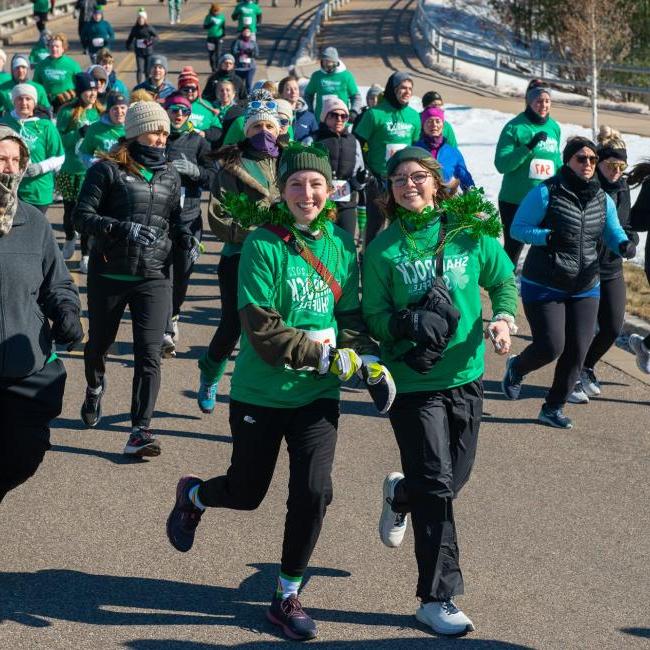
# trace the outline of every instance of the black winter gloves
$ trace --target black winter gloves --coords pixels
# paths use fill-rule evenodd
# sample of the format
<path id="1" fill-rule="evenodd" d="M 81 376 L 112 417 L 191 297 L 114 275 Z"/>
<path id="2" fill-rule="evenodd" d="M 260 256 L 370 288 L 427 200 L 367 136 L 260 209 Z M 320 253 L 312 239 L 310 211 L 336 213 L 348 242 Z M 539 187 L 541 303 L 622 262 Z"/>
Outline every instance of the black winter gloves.
<path id="1" fill-rule="evenodd" d="M 80 315 L 76 306 L 61 306 L 57 318 L 53 320 L 51 331 L 54 339 L 57 344 L 66 345 L 68 351 L 83 339 L 84 333 L 80 319 Z"/>
<path id="2" fill-rule="evenodd" d="M 528 149 L 532 151 L 538 143 L 542 142 L 547 140 L 548 135 L 545 131 L 541 131 L 536 133 L 530 141 L 526 145 Z"/>
<path id="3" fill-rule="evenodd" d="M 187 251 L 192 264 L 196 262 L 200 254 L 200 242 L 196 237 L 188 235 L 183 235 L 178 242 L 181 249 Z"/>
<path id="4" fill-rule="evenodd" d="M 634 242 L 629 240 L 622 242 L 619 246 L 619 251 L 622 257 L 626 259 L 631 259 L 635 257 L 636 253 L 636 246 Z"/>
<path id="5" fill-rule="evenodd" d="M 107 232 L 112 236 L 119 238 L 128 240 L 146 247 L 153 245 L 157 240 L 161 234 L 159 229 L 155 227 L 127 221 L 112 222 Z"/>

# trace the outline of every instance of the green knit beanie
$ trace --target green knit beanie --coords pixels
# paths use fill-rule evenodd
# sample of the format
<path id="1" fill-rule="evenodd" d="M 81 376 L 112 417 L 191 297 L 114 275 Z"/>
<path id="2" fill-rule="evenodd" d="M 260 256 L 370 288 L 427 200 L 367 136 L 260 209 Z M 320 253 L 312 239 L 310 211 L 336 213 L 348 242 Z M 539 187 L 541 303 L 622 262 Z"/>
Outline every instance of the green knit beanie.
<path id="1" fill-rule="evenodd" d="M 332 171 L 330 163 L 328 151 L 324 146 L 317 143 L 309 146 L 305 146 L 296 142 L 291 142 L 284 150 L 281 156 L 279 164 L 279 172 L 280 184 L 284 185 L 289 177 L 294 173 L 307 170 L 319 172 L 326 178 L 328 185 L 332 185 Z"/>
<path id="2" fill-rule="evenodd" d="M 432 158 L 431 154 L 421 147 L 409 146 L 397 151 L 387 162 L 387 175 L 388 177 L 392 176 L 399 165 L 404 162 L 411 161 L 431 160 Z"/>

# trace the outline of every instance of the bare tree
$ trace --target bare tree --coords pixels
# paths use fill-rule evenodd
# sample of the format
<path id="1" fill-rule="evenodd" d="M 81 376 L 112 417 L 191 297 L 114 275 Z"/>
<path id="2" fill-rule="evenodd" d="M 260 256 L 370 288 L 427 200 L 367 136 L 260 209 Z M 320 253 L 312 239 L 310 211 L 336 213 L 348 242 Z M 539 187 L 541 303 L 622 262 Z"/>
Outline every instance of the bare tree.
<path id="1" fill-rule="evenodd" d="M 564 19 L 562 39 L 563 45 L 569 49 L 571 61 L 585 67 L 591 79 L 592 124 L 593 136 L 596 137 L 598 130 L 598 112 L 597 103 L 600 71 L 605 63 L 620 62 L 630 51 L 632 32 L 629 23 L 631 0 L 583 0 L 573 13 Z"/>

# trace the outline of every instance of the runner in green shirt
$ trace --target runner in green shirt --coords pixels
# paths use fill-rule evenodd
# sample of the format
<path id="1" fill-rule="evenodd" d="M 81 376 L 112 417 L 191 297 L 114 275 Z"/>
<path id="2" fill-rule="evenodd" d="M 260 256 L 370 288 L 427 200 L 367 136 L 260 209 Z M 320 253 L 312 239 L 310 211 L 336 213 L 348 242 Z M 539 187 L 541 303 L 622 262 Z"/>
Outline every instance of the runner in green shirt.
<path id="1" fill-rule="evenodd" d="M 328 47 L 323 50 L 320 61 L 321 69 L 313 72 L 304 92 L 304 97 L 309 109 L 317 118 L 321 116 L 323 99 L 328 96 L 333 95 L 345 102 L 350 112 L 352 122 L 361 111 L 362 105 L 362 99 L 355 80 L 353 76 L 347 69 L 343 69 L 343 65 L 339 57 L 338 52 L 335 47 Z"/>
<path id="2" fill-rule="evenodd" d="M 0 48 L 0 83 L 3 83 L 7 81 L 11 78 L 10 74 L 4 71 L 4 67 L 7 60 L 7 56 L 4 50 Z"/>
<path id="3" fill-rule="evenodd" d="M 422 97 L 422 104 L 423 110 L 431 106 L 435 106 L 444 110 L 444 103 L 440 94 L 435 91 L 427 91 Z M 459 148 L 458 147 L 457 139 L 453 128 L 449 121 L 445 120 L 443 126 L 442 136 L 445 138 L 446 143 L 453 147 Z"/>
<path id="4" fill-rule="evenodd" d="M 81 141 L 78 150 L 79 157 L 86 167 L 90 167 L 97 159 L 97 154 L 109 152 L 125 134 L 124 124 L 129 101 L 126 96 L 120 93 L 110 93 L 106 105 L 106 113 L 97 121 L 89 125 L 85 135 Z"/>
<path id="5" fill-rule="evenodd" d="M 81 68 L 75 60 L 64 54 L 68 47 L 67 37 L 63 34 L 55 34 L 49 42 L 50 55 L 35 67 L 33 80 L 44 87 L 55 112 L 65 103 L 74 97 L 74 76 L 81 72 Z"/>
<path id="6" fill-rule="evenodd" d="M 238 21 L 237 31 L 240 32 L 247 27 L 251 30 L 252 34 L 255 35 L 257 31 L 257 27 L 262 21 L 262 9 L 255 3 L 249 0 L 240 0 L 236 6 L 232 14 L 232 19 Z"/>
<path id="7" fill-rule="evenodd" d="M 211 4 L 210 9 L 203 22 L 203 28 L 207 30 L 206 39 L 206 45 L 208 52 L 212 72 L 217 72 L 224 36 L 225 38 L 225 17 L 217 3 Z"/>
<path id="8" fill-rule="evenodd" d="M 37 95 L 36 105 L 46 109 L 52 109 L 44 88 L 39 84 L 28 79 L 30 66 L 26 57 L 19 54 L 12 56 L 11 65 L 11 78 L 0 84 L 0 109 L 3 113 L 8 114 L 14 109 L 12 97 L 12 91 L 15 85 L 25 83 L 32 86 L 36 89 Z"/>
<path id="9" fill-rule="evenodd" d="M 52 120 L 33 116 L 37 102 L 37 90 L 32 84 L 16 84 L 12 92 L 14 109 L 0 121 L 19 133 L 29 150 L 31 163 L 27 166 L 17 194 L 24 201 L 38 207 L 44 214 L 53 200 L 54 176 L 64 162 L 64 151 L 60 136 Z"/>
<path id="10" fill-rule="evenodd" d="M 29 60 L 32 70 L 39 63 L 50 55 L 49 46 L 49 42 L 51 39 L 52 33 L 46 29 L 40 33 L 39 39 L 35 45 L 32 48 L 29 55 Z"/>
<path id="11" fill-rule="evenodd" d="M 475 455 L 482 410 L 483 340 L 484 336 L 480 288 L 487 290 L 494 314 L 484 334 L 492 339 L 495 352 L 505 356 L 510 348 L 510 329 L 514 329 L 517 295 L 511 264 L 498 240 L 499 222 L 495 207 L 491 216 L 466 214 L 464 222 L 448 208 L 448 217 L 441 237 L 441 218 L 436 206 L 455 191 L 443 182 L 438 164 L 424 148 L 408 147 L 396 153 L 388 163 L 389 194 L 384 206 L 391 225 L 368 246 L 364 259 L 362 312 L 373 337 L 381 343 L 382 357 L 395 379 L 398 394 L 389 415 L 401 456 L 403 473 L 393 471 L 384 481 L 379 531 L 382 542 L 389 547 L 400 546 L 406 529 L 408 511 L 413 513 L 415 552 L 419 574 L 416 593 L 421 602 L 415 617 L 439 634 L 458 635 L 474 629 L 471 620 L 453 604 L 452 596 L 464 593 L 453 514 L 453 500 L 469 477 Z"/>
<path id="12" fill-rule="evenodd" d="M 289 457 L 289 490 L 280 573 L 267 618 L 292 639 L 310 639 L 318 635 L 315 623 L 301 607 L 297 594 L 319 535 L 327 506 L 332 498 L 331 474 L 337 433 L 340 383 L 352 377 L 358 370 L 374 374 L 379 384 L 389 384 L 388 371 L 375 360 L 363 362 L 357 353 L 376 353 L 376 344 L 368 337 L 360 318 L 357 259 L 353 238 L 332 223 L 335 214 L 327 200 L 332 188 L 332 172 L 324 149 L 290 144 L 283 154 L 278 168 L 283 202 L 274 210 L 269 227 L 261 226 L 246 239 L 243 247 L 238 289 L 239 314 L 244 334 L 232 381 L 230 405 L 230 421 L 234 452 L 227 475 L 203 481 L 190 475 L 179 479 L 176 503 L 167 521 L 167 536 L 178 551 L 188 551 L 193 543 L 196 528 L 205 507 L 228 507 L 242 510 L 257 508 L 269 488 L 282 442 L 286 438 Z M 328 270 L 316 271 L 317 260 Z"/>

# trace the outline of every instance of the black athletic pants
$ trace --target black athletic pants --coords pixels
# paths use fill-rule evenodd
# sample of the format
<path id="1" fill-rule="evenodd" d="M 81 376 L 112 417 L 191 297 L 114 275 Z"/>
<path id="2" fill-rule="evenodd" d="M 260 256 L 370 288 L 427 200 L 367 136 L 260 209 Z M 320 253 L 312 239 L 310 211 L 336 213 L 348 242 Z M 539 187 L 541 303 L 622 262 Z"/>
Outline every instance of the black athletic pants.
<path id="1" fill-rule="evenodd" d="M 371 175 L 365 189 L 366 193 L 366 205 L 367 217 L 365 239 L 365 246 L 366 248 L 369 244 L 382 229 L 384 225 L 385 219 L 375 201 L 385 193 L 385 186 L 383 180 Z"/>
<path id="2" fill-rule="evenodd" d="M 333 492 L 331 473 L 336 444 L 339 409 L 338 401 L 333 399 L 319 399 L 302 407 L 290 408 L 275 408 L 251 405 L 230 399 L 230 423 L 233 445 L 230 467 L 225 475 L 210 479 L 202 483 L 198 491 L 198 497 L 205 506 L 245 510 L 254 510 L 262 503 L 272 479 L 282 439 L 286 440 L 289 457 L 289 492 L 281 564 L 281 572 L 291 576 L 303 576 L 320 533 L 327 506 L 331 503 Z"/>
<path id="3" fill-rule="evenodd" d="M 510 228 L 519 205 L 501 201 L 498 202 L 501 219 L 503 226 L 504 248 L 508 256 L 513 263 L 516 270 L 519 259 L 524 246 L 523 242 L 513 239 L 510 235 Z"/>
<path id="4" fill-rule="evenodd" d="M 40 371 L 21 379 L 9 380 L 0 379 L 0 411 L 2 415 L 2 426 L 0 426 L 0 503 L 8 492 L 24 482 L 34 474 L 42 461 L 45 453 L 50 447 L 50 422 L 61 413 L 63 396 L 66 380 L 66 372 L 62 361 L 58 359 L 46 364 Z"/>
<path id="5" fill-rule="evenodd" d="M 593 338 L 598 310 L 599 300 L 596 296 L 584 298 L 570 298 L 560 301 L 524 303 L 524 311 L 531 328 L 532 341 L 517 358 L 516 370 L 520 375 L 525 375 L 546 365 L 557 359 L 553 382 L 546 398 L 546 403 L 554 408 L 563 406 L 574 387 L 584 363 L 585 357 Z"/>
<path id="6" fill-rule="evenodd" d="M 219 60 L 221 56 L 222 47 L 223 43 L 223 39 L 212 37 L 207 37 L 207 43 L 213 44 L 216 48 L 213 50 L 208 50 L 211 69 L 212 72 L 216 72 L 218 70 Z"/>
<path id="7" fill-rule="evenodd" d="M 237 295 L 238 273 L 240 254 L 229 256 L 221 256 L 217 271 L 220 290 L 221 316 L 219 324 L 209 345 L 208 354 L 211 360 L 217 362 L 229 358 L 235 348 L 241 333 L 241 326 L 237 306 Z"/>
<path id="8" fill-rule="evenodd" d="M 585 358 L 584 367 L 593 369 L 597 363 L 613 344 L 621 332 L 624 321 L 626 301 L 626 287 L 623 275 L 605 280 L 601 279 L 600 286 L 600 300 L 597 318 L 598 329 Z"/>
<path id="9" fill-rule="evenodd" d="M 147 79 L 150 54 L 137 54 L 137 52 L 135 56 L 136 62 L 136 77 L 138 85 Z"/>
<path id="10" fill-rule="evenodd" d="M 76 201 L 63 201 L 64 208 L 63 221 L 66 240 L 71 241 L 75 236 L 75 230 L 73 214 L 76 205 Z M 89 236 L 85 233 L 81 233 L 80 238 L 80 247 L 82 256 L 85 256 L 89 254 L 88 240 Z"/>
<path id="11" fill-rule="evenodd" d="M 393 509 L 398 512 L 411 512 L 418 572 L 417 596 L 424 602 L 444 601 L 464 591 L 453 511 L 453 501 L 469 478 L 474 463 L 482 414 L 483 391 L 481 381 L 477 380 L 455 388 L 441 391 L 398 394 L 390 411 L 390 419 L 399 448 L 405 481 L 399 482 Z"/>
<path id="12" fill-rule="evenodd" d="M 337 219 L 336 224 L 355 237 L 357 224 L 357 207 L 351 207 L 341 208 L 337 206 Z"/>
<path id="13" fill-rule="evenodd" d="M 114 280 L 91 272 L 88 276 L 87 290 L 88 294 L 89 336 L 84 352 L 85 373 L 88 386 L 95 388 L 100 386 L 106 370 L 105 365 L 108 349 L 115 340 L 123 313 L 128 304 L 130 310 L 134 356 L 134 375 L 132 388 L 131 418 L 133 427 L 149 427 L 160 387 L 161 344 L 166 325 L 169 306 L 170 283 L 168 279 L 149 279 L 137 281 Z"/>

